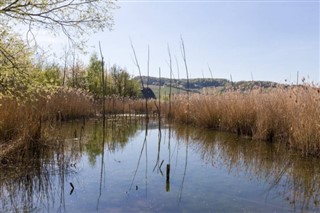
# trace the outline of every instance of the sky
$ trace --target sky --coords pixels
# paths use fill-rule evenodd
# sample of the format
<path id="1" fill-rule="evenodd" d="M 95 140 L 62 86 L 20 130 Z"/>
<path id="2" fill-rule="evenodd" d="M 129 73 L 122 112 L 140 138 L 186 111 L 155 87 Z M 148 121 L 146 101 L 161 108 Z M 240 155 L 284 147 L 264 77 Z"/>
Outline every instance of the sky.
<path id="1" fill-rule="evenodd" d="M 102 51 L 108 66 L 116 64 L 127 69 L 130 74 L 137 76 L 139 72 L 135 64 L 130 42 L 134 45 L 141 68 L 142 75 L 147 75 L 148 45 L 150 49 L 150 76 L 158 77 L 160 67 L 162 77 L 170 77 L 168 47 L 172 55 L 173 77 L 186 78 L 186 73 L 181 52 L 181 37 L 184 42 L 189 72 L 189 78 L 211 78 L 210 67 L 213 78 L 224 78 L 235 81 L 246 80 L 260 80 L 295 83 L 299 72 L 299 82 L 303 77 L 309 82 L 320 83 L 320 58 L 319 54 L 320 46 L 320 17 L 319 13 L 320 1 L 249 1 L 121 1 L 116 2 L 120 9 L 114 10 L 114 24 L 112 32 L 107 30 L 90 36 L 88 43 L 88 53 L 98 52 L 98 43 L 101 42 Z M 40 43 L 58 42 L 53 38 L 43 37 Z M 89 61 L 90 54 L 81 57 L 85 62 Z"/>

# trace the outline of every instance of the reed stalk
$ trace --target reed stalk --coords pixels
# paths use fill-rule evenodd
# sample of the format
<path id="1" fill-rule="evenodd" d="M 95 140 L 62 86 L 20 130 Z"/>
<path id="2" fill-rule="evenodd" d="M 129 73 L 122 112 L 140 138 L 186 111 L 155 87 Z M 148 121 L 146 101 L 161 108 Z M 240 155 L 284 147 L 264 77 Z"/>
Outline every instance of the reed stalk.
<path id="1" fill-rule="evenodd" d="M 190 99 L 189 92 L 190 88 L 189 83 L 189 73 L 187 63 L 187 59 L 185 49 L 184 41 L 182 37 L 181 38 L 181 51 L 185 67 L 187 79 L 187 105 L 186 118 L 186 122 L 189 123 L 190 104 Z"/>
<path id="2" fill-rule="evenodd" d="M 103 118 L 103 127 L 105 127 L 106 115 L 105 101 L 106 91 L 105 83 L 104 68 L 104 58 L 102 53 L 100 41 L 99 43 L 99 47 L 101 58 L 101 67 L 102 71 L 101 69 L 102 77 L 101 75 L 102 79 L 102 96 Z"/>
<path id="3" fill-rule="evenodd" d="M 168 118 L 170 122 L 172 117 L 171 112 L 172 114 L 171 109 L 172 99 L 171 101 L 172 95 L 172 60 L 171 53 L 169 45 L 168 44 L 168 49 L 169 61 L 170 77 L 169 93 L 169 109 Z"/>

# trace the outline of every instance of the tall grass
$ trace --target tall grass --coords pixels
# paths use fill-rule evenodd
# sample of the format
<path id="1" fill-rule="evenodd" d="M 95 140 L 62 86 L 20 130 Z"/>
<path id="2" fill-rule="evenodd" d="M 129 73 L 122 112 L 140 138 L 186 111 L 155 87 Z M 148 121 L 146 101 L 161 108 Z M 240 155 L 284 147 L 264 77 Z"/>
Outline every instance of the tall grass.
<path id="1" fill-rule="evenodd" d="M 106 100 L 106 113 L 110 115 L 121 114 L 126 114 L 137 115 L 142 114 L 146 115 L 148 112 L 151 116 L 152 115 L 158 112 L 155 100 L 147 100 L 147 105 L 145 99 L 131 99 L 126 97 L 112 96 L 108 96 Z"/>
<path id="2" fill-rule="evenodd" d="M 320 156 L 320 89 L 304 85 L 303 86 L 281 87 L 266 89 L 258 88 L 248 91 L 211 92 L 206 95 L 202 94 L 194 94 L 190 95 L 182 94 L 172 96 L 171 111 L 166 101 L 161 101 L 162 117 L 166 117 L 170 110 L 173 122 L 184 123 L 205 128 L 221 130 L 252 137 L 254 139 L 285 142 L 289 147 L 300 150 L 303 154 Z M 9 145 L 8 141 L 24 141 L 40 139 L 46 132 L 43 128 L 43 123 L 48 122 L 52 124 L 64 120 L 87 117 L 102 113 L 101 103 L 94 103 L 90 95 L 80 90 L 61 88 L 52 94 L 44 95 L 36 100 L 23 103 L 4 98 L 0 100 L 0 155 L 4 145 Z M 113 96 L 106 98 L 106 114 L 144 114 L 148 113 L 158 116 L 158 111 L 154 100 L 149 100 L 146 109 L 145 100 L 136 100 Z"/>
<path id="3" fill-rule="evenodd" d="M 185 123 L 189 123 L 196 126 L 232 132 L 237 134 L 250 136 L 254 139 L 258 139 L 270 141 L 279 141 L 287 143 L 290 147 L 300 150 L 303 154 L 308 155 L 308 154 L 320 156 L 320 89 L 304 85 L 297 87 L 281 87 L 264 90 L 260 88 L 245 92 L 237 91 L 231 91 L 223 93 L 213 93 L 210 95 L 196 94 L 190 95 L 189 106 L 189 119 L 187 116 L 188 108 L 187 97 L 184 95 L 176 96 L 173 105 L 172 111 L 175 122 Z"/>
<path id="4" fill-rule="evenodd" d="M 61 88 L 50 94 L 43 94 L 32 101 L 18 101 L 14 99 L 4 98 L 0 100 L 0 155 L 4 145 L 10 145 L 11 147 L 13 141 L 18 141 L 22 142 L 31 140 L 35 141 L 41 139 L 46 132 L 44 123 L 53 125 L 59 122 L 73 119 L 90 117 L 103 114 L 102 101 L 93 101 L 93 98 L 89 94 L 82 90 L 69 88 Z M 157 115 L 157 107 L 155 104 L 155 100 L 148 100 L 148 108 L 145 107 L 145 100 L 140 99 L 138 100 L 115 96 L 106 97 L 105 103 L 106 107 L 106 114 L 112 115 L 117 114 L 144 114 L 149 113 L 154 116 Z"/>
<path id="5" fill-rule="evenodd" d="M 60 113 L 63 120 L 75 119 L 85 117 L 89 117 L 94 115 L 96 107 L 93 102 L 93 97 L 88 93 L 83 90 L 79 89 L 65 88 L 61 88 L 51 95 L 46 97 L 38 103 L 43 106 L 45 111 L 44 116 L 48 116 L 48 118 L 55 119 Z"/>
<path id="6" fill-rule="evenodd" d="M 62 121 L 64 120 L 78 118 L 86 116 L 86 117 L 94 114 L 94 106 L 90 95 L 80 90 L 61 88 L 50 94 L 44 93 L 35 100 L 22 101 L 8 98 L 4 98 L 0 100 L 0 144 L 1 148 L 0 155 L 4 150 L 3 145 L 13 146 L 12 141 L 19 141 L 21 142 L 41 139 L 44 131 L 43 127 L 43 123 L 49 121 L 51 124 L 57 121 Z"/>

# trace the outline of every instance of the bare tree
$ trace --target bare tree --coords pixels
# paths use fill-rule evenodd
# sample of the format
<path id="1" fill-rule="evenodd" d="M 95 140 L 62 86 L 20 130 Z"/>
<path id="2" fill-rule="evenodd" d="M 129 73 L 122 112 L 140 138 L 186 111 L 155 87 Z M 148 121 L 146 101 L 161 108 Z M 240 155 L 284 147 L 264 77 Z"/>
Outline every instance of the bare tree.
<path id="1" fill-rule="evenodd" d="M 33 31 L 37 29 L 47 29 L 57 34 L 62 33 L 70 39 L 70 41 L 80 44 L 85 41 L 84 35 L 101 30 L 106 28 L 111 29 L 113 22 L 112 12 L 116 7 L 114 1 L 110 0 L 53 0 L 49 1 L 45 0 L 2 0 L 0 3 L 0 31 L 10 30 L 13 25 L 22 24 L 28 26 L 29 32 L 34 39 Z"/>

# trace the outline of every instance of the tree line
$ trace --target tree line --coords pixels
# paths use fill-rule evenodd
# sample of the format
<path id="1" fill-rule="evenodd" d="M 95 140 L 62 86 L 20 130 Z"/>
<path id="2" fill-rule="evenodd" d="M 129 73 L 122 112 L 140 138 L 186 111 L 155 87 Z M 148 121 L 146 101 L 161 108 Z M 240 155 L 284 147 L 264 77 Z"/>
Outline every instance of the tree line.
<path id="1" fill-rule="evenodd" d="M 57 64 L 51 64 L 45 65 L 42 69 L 41 75 L 42 77 L 41 81 L 52 85 L 59 86 L 64 86 L 81 89 L 88 91 L 93 95 L 95 99 L 99 99 L 102 95 L 102 72 L 105 72 L 104 79 L 106 83 L 106 95 L 109 96 L 114 95 L 118 96 L 123 97 L 135 98 L 140 96 L 140 85 L 138 81 L 132 78 L 127 70 L 117 65 L 114 65 L 107 70 L 102 70 L 101 61 L 98 57 L 94 52 L 90 58 L 89 64 L 87 66 L 83 64 L 80 60 L 76 61 L 69 67 L 63 67 Z"/>

